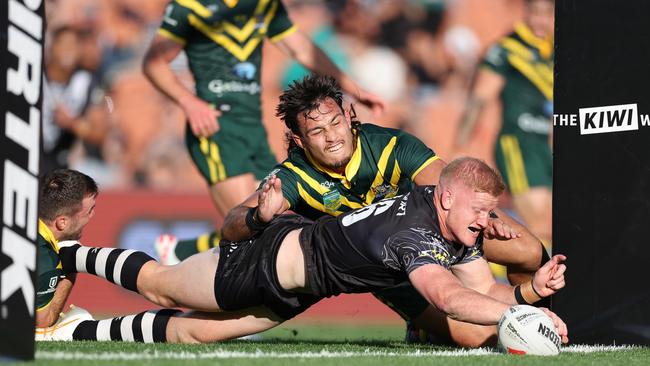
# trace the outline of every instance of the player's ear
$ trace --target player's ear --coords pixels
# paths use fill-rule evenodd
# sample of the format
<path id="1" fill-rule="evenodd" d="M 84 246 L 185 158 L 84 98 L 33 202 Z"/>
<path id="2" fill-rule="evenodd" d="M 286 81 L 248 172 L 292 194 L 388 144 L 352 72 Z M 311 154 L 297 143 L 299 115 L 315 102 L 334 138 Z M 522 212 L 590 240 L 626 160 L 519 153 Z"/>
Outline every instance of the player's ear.
<path id="1" fill-rule="evenodd" d="M 353 118 L 356 118 L 356 112 L 352 104 L 350 104 L 350 108 L 347 109 L 343 108 L 342 107 L 345 119 L 349 127 L 351 127 L 352 124 L 351 123 Z"/>
<path id="2" fill-rule="evenodd" d="M 291 136 L 291 138 L 296 145 L 301 148 L 304 149 L 304 147 L 301 138 L 296 134 L 292 133 Z"/>
<path id="3" fill-rule="evenodd" d="M 54 220 L 54 225 L 58 231 L 63 231 L 68 227 L 70 222 L 70 218 L 68 216 L 64 215 L 58 215 Z"/>
<path id="4" fill-rule="evenodd" d="M 444 210 L 449 210 L 451 207 L 453 203 L 453 199 L 454 199 L 452 192 L 448 189 L 443 189 L 442 195 L 441 198 L 441 205 Z"/>

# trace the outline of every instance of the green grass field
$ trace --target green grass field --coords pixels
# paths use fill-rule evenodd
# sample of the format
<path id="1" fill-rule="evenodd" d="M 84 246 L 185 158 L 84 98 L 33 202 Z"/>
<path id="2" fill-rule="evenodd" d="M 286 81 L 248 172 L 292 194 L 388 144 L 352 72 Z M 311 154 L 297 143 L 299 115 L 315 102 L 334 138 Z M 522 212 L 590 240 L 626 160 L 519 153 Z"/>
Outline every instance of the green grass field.
<path id="1" fill-rule="evenodd" d="M 181 345 L 159 344 L 151 345 L 115 342 L 64 342 L 38 343 L 35 365 L 42 365 L 170 365 L 287 365 L 291 363 L 298 365 L 351 365 L 358 366 L 382 364 L 403 365 L 602 365 L 650 365 L 650 348 L 631 348 L 600 351 L 593 349 L 583 351 L 574 346 L 566 349 L 561 355 L 554 357 L 515 356 L 499 354 L 490 349 L 471 350 L 467 351 L 454 348 L 417 345 L 409 345 L 402 342 L 403 330 L 401 326 L 336 326 L 293 325 L 289 324 L 264 333 L 260 341 L 234 341 L 208 345 Z"/>

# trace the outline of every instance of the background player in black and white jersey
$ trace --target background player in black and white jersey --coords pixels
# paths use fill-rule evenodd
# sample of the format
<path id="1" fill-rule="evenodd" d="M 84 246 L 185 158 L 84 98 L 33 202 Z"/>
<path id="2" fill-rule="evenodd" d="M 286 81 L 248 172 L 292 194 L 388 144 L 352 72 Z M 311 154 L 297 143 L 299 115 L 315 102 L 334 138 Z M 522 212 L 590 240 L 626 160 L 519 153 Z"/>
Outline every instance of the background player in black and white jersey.
<path id="1" fill-rule="evenodd" d="M 324 217 L 313 222 L 296 215 L 282 215 L 251 240 L 236 242 L 221 241 L 220 249 L 198 254 L 175 266 L 163 266 L 152 260 L 128 260 L 119 267 L 114 264 L 116 255 L 95 250 L 75 242 L 60 243 L 63 266 L 66 270 L 97 274 L 121 286 L 120 278 L 136 276 L 136 281 L 122 286 L 139 293 L 163 307 L 180 306 L 200 310 L 184 314 L 163 310 L 137 320 L 130 316 L 98 321 L 73 322 L 50 333 L 50 340 L 136 340 L 166 342 L 212 342 L 258 332 L 271 328 L 300 313 L 322 298 L 343 293 L 369 292 L 408 281 L 432 304 L 450 317 L 468 323 L 464 331 L 473 331 L 472 327 L 488 326 L 495 332 L 497 322 L 509 307 L 518 303 L 533 303 L 564 288 L 565 256 L 556 255 L 536 272 L 531 282 L 514 287 L 496 282 L 482 256 L 481 243 L 490 213 L 497 206 L 497 198 L 505 188 L 499 174 L 478 159 L 464 158 L 450 163 L 442 172 L 439 185 L 420 187 L 405 195 L 382 201 L 337 217 Z M 260 203 L 260 210 L 272 209 L 274 201 L 283 197 L 275 185 Z M 554 321 L 563 342 L 568 342 L 566 324 L 552 312 L 545 310 Z M 133 336 L 141 333 L 146 325 L 148 338 Z"/>

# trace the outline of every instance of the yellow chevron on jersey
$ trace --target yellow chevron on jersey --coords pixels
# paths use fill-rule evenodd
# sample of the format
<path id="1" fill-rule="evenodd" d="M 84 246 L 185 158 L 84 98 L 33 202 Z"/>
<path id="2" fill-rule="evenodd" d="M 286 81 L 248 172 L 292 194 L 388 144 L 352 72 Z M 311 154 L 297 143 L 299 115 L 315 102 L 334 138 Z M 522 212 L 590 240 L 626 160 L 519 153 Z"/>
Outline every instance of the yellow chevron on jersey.
<path id="1" fill-rule="evenodd" d="M 252 54 L 266 35 L 268 27 L 276 12 L 278 7 L 278 3 L 267 0 L 260 0 L 253 14 L 241 28 L 234 24 L 225 20 L 214 25 L 206 24 L 203 19 L 192 13 L 188 14 L 188 20 L 191 25 L 207 37 L 223 47 L 239 60 L 244 62 Z M 262 17 L 263 21 L 258 23 L 259 17 Z"/>

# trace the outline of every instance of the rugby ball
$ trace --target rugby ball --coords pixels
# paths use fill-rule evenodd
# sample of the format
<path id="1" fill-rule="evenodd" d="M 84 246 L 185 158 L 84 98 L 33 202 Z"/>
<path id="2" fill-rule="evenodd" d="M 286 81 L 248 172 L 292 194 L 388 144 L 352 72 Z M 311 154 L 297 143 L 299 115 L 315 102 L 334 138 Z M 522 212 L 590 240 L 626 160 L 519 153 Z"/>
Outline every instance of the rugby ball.
<path id="1" fill-rule="evenodd" d="M 505 311 L 500 320 L 498 326 L 498 347 L 504 352 L 512 354 L 527 355 L 558 355 L 560 351 L 561 338 L 558 334 L 551 318 L 540 309 L 529 305 L 517 305 L 511 307 Z"/>

